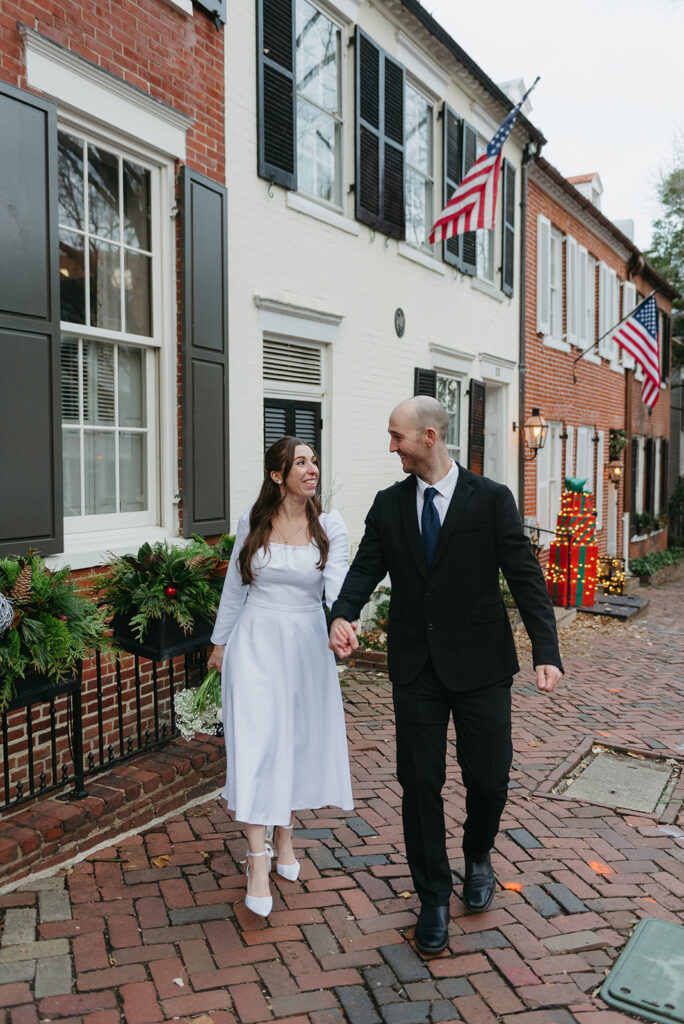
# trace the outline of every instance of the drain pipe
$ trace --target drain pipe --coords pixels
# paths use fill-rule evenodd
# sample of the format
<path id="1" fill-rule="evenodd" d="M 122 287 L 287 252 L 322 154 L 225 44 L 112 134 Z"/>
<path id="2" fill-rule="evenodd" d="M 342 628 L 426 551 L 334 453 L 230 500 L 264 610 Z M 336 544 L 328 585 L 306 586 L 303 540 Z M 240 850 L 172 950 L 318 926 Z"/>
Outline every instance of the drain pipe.
<path id="1" fill-rule="evenodd" d="M 518 431 L 518 471 L 519 475 L 518 498 L 519 513 L 523 522 L 525 517 L 525 478 L 524 433 L 522 429 L 525 409 L 526 353 L 525 333 L 526 329 L 526 261 L 528 166 L 531 160 L 536 159 L 540 154 L 543 143 L 529 141 L 525 147 L 521 167 L 520 234 L 520 294 L 519 317 L 519 406 L 518 421 L 520 425 Z"/>

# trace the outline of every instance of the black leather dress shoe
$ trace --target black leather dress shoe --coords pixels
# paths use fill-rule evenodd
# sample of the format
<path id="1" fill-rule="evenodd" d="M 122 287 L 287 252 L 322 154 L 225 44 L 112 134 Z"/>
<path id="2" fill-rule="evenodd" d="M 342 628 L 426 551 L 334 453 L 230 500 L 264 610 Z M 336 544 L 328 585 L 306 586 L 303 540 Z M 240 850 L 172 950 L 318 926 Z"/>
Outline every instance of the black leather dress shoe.
<path id="1" fill-rule="evenodd" d="M 478 862 L 466 857 L 465 876 L 463 890 L 463 901 L 467 910 L 471 913 L 479 913 L 488 909 L 494 897 L 496 886 L 496 881 L 489 853 L 483 860 Z"/>
<path id="2" fill-rule="evenodd" d="M 448 938 L 449 906 L 426 906 L 422 905 L 414 935 L 415 943 L 420 953 L 428 956 L 439 954 L 447 947 Z"/>

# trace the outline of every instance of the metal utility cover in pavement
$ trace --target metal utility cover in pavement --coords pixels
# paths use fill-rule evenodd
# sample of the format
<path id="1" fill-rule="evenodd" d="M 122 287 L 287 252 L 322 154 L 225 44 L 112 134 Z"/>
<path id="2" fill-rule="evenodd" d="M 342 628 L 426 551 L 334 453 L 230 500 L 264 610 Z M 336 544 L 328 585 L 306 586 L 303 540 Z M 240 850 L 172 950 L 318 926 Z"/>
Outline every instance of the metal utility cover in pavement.
<path id="1" fill-rule="evenodd" d="M 602 752 L 597 754 L 565 788 L 563 797 L 648 813 L 655 811 L 672 774 L 673 768 L 668 764 L 649 761 L 609 752 Z"/>
<path id="2" fill-rule="evenodd" d="M 653 918 L 641 920 L 600 990 L 600 997 L 608 1004 L 626 1012 L 667 1024 L 684 1023 L 684 926 Z"/>

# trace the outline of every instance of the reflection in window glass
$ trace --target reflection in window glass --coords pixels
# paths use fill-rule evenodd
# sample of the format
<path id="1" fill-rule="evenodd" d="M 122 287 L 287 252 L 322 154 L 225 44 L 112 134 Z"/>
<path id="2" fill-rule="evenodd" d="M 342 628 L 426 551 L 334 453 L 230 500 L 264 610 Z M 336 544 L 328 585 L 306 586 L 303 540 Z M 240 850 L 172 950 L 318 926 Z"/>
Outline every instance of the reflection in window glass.
<path id="1" fill-rule="evenodd" d="M 73 137 L 63 132 L 58 132 L 58 217 L 61 225 L 82 231 L 84 227 L 84 144 L 82 140 Z"/>
<path id="2" fill-rule="evenodd" d="M 432 249 L 428 242 L 428 233 L 433 223 L 433 175 L 432 106 L 413 88 L 407 84 L 405 91 L 406 211 L 406 241 L 414 247 Z"/>
<path id="3" fill-rule="evenodd" d="M 452 458 L 456 461 L 460 461 L 460 450 L 461 386 L 461 380 L 447 375 L 438 374 L 436 397 L 446 410 L 448 418 L 447 441 L 447 447 Z"/>
<path id="4" fill-rule="evenodd" d="M 119 241 L 119 160 L 117 156 L 105 150 L 99 149 L 91 145 L 88 149 L 88 193 L 89 227 L 91 233 L 103 238 Z"/>
<path id="5" fill-rule="evenodd" d="M 85 323 L 86 298 L 84 235 L 60 228 L 59 237 L 60 301 L 60 316 L 61 320 L 79 324 Z"/>
<path id="6" fill-rule="evenodd" d="M 341 206 L 341 109 L 340 64 L 341 31 L 331 20 L 306 0 L 296 0 L 296 32 L 298 184 L 299 189 L 336 205 Z"/>
<path id="7" fill-rule="evenodd" d="M 494 283 L 494 254 L 495 244 L 494 231 L 487 229 L 477 229 L 476 234 L 476 250 L 477 276 L 489 282 Z M 478 137 L 476 148 L 476 158 L 478 159 L 486 152 L 486 144 Z"/>
<path id="8" fill-rule="evenodd" d="M 150 172 L 143 168 L 124 159 L 123 164 L 124 218 L 124 243 L 137 249 L 150 250 Z"/>

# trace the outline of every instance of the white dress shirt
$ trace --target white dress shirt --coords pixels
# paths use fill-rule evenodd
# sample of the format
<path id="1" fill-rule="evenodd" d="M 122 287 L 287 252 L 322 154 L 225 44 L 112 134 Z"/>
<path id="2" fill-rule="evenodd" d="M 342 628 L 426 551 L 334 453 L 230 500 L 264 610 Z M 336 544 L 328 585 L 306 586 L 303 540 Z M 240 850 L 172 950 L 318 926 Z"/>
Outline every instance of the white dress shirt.
<path id="1" fill-rule="evenodd" d="M 459 466 L 451 459 L 451 468 L 444 478 L 433 484 L 429 484 L 420 478 L 416 477 L 417 486 L 416 493 L 416 503 L 419 529 L 422 535 L 422 514 L 424 503 L 424 494 L 427 487 L 431 486 L 435 488 L 437 492 L 434 498 L 434 505 L 438 513 L 441 525 L 443 523 L 458 480 Z"/>

